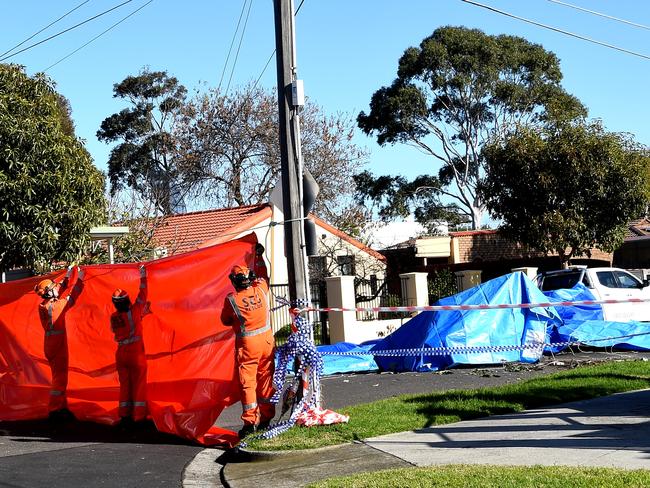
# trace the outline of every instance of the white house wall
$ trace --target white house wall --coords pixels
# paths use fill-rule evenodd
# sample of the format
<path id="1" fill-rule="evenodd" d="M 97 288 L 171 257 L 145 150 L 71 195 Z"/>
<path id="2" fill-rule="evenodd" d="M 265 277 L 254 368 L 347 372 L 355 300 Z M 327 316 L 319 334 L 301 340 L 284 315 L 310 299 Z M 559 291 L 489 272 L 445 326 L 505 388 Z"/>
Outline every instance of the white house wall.
<path id="1" fill-rule="evenodd" d="M 371 274 L 375 274 L 379 278 L 384 278 L 386 267 L 385 263 L 368 253 L 331 232 L 327 229 L 316 224 L 316 230 L 318 241 L 318 247 L 319 255 L 328 257 L 328 268 L 333 276 L 337 276 L 341 274 L 337 266 L 331 262 L 334 257 L 351 255 L 355 256 L 355 266 L 357 275 L 367 277 Z"/>

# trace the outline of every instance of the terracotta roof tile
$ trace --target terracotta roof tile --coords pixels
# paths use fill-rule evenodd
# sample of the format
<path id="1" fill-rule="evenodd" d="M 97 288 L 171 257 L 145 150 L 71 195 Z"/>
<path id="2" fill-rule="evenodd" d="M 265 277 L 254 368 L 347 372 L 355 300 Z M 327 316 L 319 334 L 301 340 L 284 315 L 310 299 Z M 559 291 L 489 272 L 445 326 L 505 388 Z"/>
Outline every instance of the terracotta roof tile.
<path id="1" fill-rule="evenodd" d="M 269 214 L 271 210 L 269 204 L 262 204 L 230 208 L 218 209 L 179 214 L 166 217 L 161 224 L 154 232 L 154 239 L 159 246 L 166 247 L 173 253 L 184 252 L 195 249 L 207 241 L 222 237 L 230 231 L 244 227 L 247 221 L 260 222 L 262 214 Z M 250 227 L 256 225 L 251 223 Z"/>

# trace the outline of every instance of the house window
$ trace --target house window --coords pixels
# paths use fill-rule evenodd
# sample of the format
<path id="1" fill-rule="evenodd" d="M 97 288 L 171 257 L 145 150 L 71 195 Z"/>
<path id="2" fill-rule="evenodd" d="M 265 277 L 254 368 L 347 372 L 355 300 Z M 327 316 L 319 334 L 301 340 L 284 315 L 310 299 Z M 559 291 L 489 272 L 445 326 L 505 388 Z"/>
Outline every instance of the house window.
<path id="1" fill-rule="evenodd" d="M 310 280 L 318 281 L 328 276 L 327 269 L 327 260 L 326 256 L 309 256 L 308 261 Z"/>
<path id="2" fill-rule="evenodd" d="M 337 262 L 340 272 L 342 276 L 355 276 L 355 260 L 353 255 L 344 255 L 342 256 L 337 256 Z"/>

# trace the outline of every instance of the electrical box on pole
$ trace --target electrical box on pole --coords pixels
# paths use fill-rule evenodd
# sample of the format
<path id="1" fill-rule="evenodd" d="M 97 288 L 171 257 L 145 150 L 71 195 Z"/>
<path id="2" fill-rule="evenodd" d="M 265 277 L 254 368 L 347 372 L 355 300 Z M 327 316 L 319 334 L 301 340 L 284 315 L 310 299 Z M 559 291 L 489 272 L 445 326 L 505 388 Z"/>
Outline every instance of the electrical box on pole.
<path id="1" fill-rule="evenodd" d="M 303 107 L 305 103 L 305 99 L 304 90 L 303 80 L 297 79 L 292 82 L 292 103 L 293 107 Z"/>

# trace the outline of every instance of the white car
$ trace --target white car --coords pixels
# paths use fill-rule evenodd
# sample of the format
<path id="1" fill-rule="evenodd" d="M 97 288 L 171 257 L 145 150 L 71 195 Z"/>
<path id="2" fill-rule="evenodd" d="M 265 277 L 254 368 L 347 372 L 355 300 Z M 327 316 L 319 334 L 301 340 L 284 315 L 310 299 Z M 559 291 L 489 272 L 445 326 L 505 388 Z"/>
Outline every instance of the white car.
<path id="1" fill-rule="evenodd" d="M 550 291 L 563 288 L 572 288 L 576 283 L 581 282 L 590 290 L 597 300 L 618 299 L 623 300 L 633 298 L 650 300 L 650 285 L 647 280 L 643 282 L 627 271 L 622 269 L 605 267 L 597 268 L 590 268 L 574 266 L 566 269 L 541 273 L 536 277 L 537 286 L 543 291 Z M 650 321 L 650 301 L 639 303 L 606 304 L 602 306 L 604 320 L 621 322 L 636 321 Z"/>

